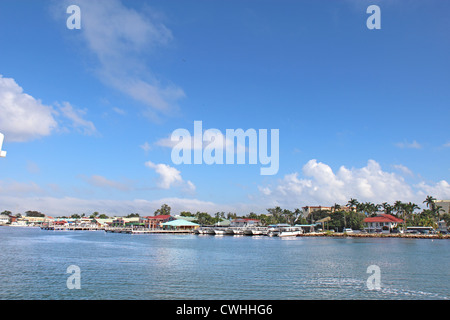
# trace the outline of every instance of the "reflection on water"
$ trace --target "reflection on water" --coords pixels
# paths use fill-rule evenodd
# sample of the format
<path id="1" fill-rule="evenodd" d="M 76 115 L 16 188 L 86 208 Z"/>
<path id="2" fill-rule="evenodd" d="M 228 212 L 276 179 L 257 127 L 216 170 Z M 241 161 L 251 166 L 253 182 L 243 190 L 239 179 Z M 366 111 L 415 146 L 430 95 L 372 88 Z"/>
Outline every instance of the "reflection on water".
<path id="1" fill-rule="evenodd" d="M 281 238 L 239 236 L 145 235 L 109 234 L 102 232 L 58 232 L 35 229 L 1 227 L 0 232 L 2 247 L 0 254 L 0 299 L 262 299 L 448 299 L 450 295 L 450 275 L 447 267 L 450 256 L 450 240 L 343 238 Z M 72 264 L 81 268 L 81 290 L 70 290 L 66 288 L 67 268 Z M 366 271 L 369 265 L 378 265 L 381 271 L 381 290 L 369 290 L 366 285 L 368 275 Z"/>

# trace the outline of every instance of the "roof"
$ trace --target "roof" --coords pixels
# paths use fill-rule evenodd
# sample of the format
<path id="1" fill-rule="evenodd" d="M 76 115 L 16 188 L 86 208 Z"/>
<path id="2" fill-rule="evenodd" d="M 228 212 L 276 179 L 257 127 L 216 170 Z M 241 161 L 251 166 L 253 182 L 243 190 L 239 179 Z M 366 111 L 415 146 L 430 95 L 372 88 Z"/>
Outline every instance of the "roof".
<path id="1" fill-rule="evenodd" d="M 156 219 L 163 220 L 168 219 L 172 216 L 170 215 L 158 215 L 156 216 L 149 216 L 145 218 L 150 219 Z"/>
<path id="2" fill-rule="evenodd" d="M 163 223 L 162 226 L 199 226 L 199 224 L 189 221 L 181 219 L 176 219 L 178 220 L 173 220 L 169 222 Z"/>
<path id="3" fill-rule="evenodd" d="M 374 217 L 368 217 L 364 219 L 364 222 L 368 223 L 373 222 L 388 222 L 401 223 L 404 221 L 389 214 L 382 214 Z"/>

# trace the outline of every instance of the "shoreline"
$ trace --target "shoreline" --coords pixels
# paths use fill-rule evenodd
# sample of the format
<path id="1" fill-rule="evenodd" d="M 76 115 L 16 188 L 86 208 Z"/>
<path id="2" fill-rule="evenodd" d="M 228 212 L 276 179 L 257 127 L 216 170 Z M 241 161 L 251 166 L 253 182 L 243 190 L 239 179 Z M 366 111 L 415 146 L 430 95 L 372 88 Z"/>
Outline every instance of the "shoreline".
<path id="1" fill-rule="evenodd" d="M 323 232 L 312 232 L 295 235 L 291 237 L 320 237 L 343 238 L 392 238 L 415 239 L 450 239 L 450 234 L 403 234 L 399 233 L 395 234 L 365 233 L 349 233 L 335 232 L 331 233 Z M 154 230 L 148 231 L 128 230 L 124 228 L 123 230 L 106 230 L 102 228 L 99 228 L 95 230 L 86 228 L 74 228 L 46 229 L 36 226 L 18 226 L 0 225 L 0 227 L 25 228 L 35 228 L 43 230 L 54 231 L 101 231 L 109 233 L 117 233 L 140 234 L 179 234 L 177 235 L 186 234 L 195 234 L 195 231 L 179 230 Z M 252 237 L 252 235 L 240 235 L 238 236 Z M 253 235 L 259 237 L 267 235 Z M 216 236 L 214 235 L 205 235 L 208 236 Z M 220 235 L 226 237 L 227 235 Z"/>
<path id="2" fill-rule="evenodd" d="M 360 233 L 328 233 L 322 232 L 324 233 L 308 233 L 297 235 L 299 237 L 325 237 L 348 238 L 395 238 L 416 239 L 450 239 L 450 235 L 438 234 L 382 234 Z"/>

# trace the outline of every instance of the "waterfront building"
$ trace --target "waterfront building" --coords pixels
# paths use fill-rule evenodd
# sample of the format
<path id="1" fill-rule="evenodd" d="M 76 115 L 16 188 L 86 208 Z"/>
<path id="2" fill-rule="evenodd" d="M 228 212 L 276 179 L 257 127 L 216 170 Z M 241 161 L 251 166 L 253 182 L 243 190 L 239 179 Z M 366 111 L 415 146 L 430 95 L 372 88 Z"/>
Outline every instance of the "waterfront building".
<path id="1" fill-rule="evenodd" d="M 104 227 L 108 227 L 112 225 L 112 223 L 115 219 L 110 218 L 106 219 L 95 218 L 94 220 L 98 227 L 102 228 Z"/>
<path id="2" fill-rule="evenodd" d="M 439 206 L 446 212 L 442 212 L 441 210 L 441 214 L 448 213 L 446 214 L 450 214 L 450 200 L 435 200 L 434 202 L 437 208 Z"/>
<path id="3" fill-rule="evenodd" d="M 53 223 L 54 219 L 54 218 L 50 216 L 38 217 L 34 217 L 26 216 L 22 218 L 26 221 L 27 225 L 35 226 L 39 226 L 45 223 Z"/>
<path id="4" fill-rule="evenodd" d="M 154 216 L 142 217 L 140 220 L 141 223 L 144 223 L 145 228 L 150 229 L 162 229 L 162 224 L 176 219 L 170 215 L 156 215 L 158 216 Z"/>
<path id="5" fill-rule="evenodd" d="M 235 219 L 231 221 L 230 226 L 231 227 L 254 227 L 259 226 L 261 225 L 261 221 L 258 219 L 238 218 L 240 219 Z"/>
<path id="6" fill-rule="evenodd" d="M 403 220 L 395 217 L 395 216 L 388 214 L 381 214 L 374 217 L 368 217 L 364 219 L 365 230 L 369 232 L 373 232 L 382 231 L 390 232 L 392 229 L 397 227 L 399 223 L 403 223 Z"/>
<path id="7" fill-rule="evenodd" d="M 0 225 L 5 224 L 11 223 L 10 222 L 10 217 L 7 215 L 5 215 L 1 214 L 0 217 Z"/>
<path id="8" fill-rule="evenodd" d="M 326 211 L 335 212 L 335 207 L 323 206 L 319 206 L 321 205 L 317 206 L 308 206 L 302 207 L 303 215 L 303 217 L 307 217 L 312 213 L 319 211 Z M 354 207 L 342 206 L 338 209 L 340 210 L 348 212 L 357 210 Z"/>
<path id="9" fill-rule="evenodd" d="M 117 217 L 112 221 L 111 226 L 114 227 L 124 227 L 127 225 L 133 224 L 134 223 L 138 223 L 140 222 L 140 218 L 138 217 L 129 218 L 121 217 Z"/>
<path id="10" fill-rule="evenodd" d="M 200 227 L 200 225 L 196 223 L 182 219 L 175 219 L 177 220 L 172 220 L 161 224 L 162 228 L 165 230 L 190 231 L 191 232 Z"/>

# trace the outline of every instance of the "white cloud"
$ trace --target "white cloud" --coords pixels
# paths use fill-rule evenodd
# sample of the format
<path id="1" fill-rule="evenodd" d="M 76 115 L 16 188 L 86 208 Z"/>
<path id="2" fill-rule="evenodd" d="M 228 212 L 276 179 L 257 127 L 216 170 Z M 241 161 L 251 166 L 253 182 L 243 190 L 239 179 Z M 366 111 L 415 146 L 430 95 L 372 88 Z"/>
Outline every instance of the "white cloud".
<path id="1" fill-rule="evenodd" d="M 20 197 L 0 194 L 0 201 L 4 210 L 11 210 L 14 214 L 19 213 L 23 213 L 28 210 L 36 210 L 51 216 L 69 216 L 75 213 L 85 213 L 88 215 L 96 211 L 111 216 L 115 215 L 120 216 L 126 215 L 132 212 L 137 212 L 142 216 L 153 215 L 154 211 L 160 208 L 163 203 L 167 204 L 171 207 L 173 216 L 183 211 L 189 211 L 195 213 L 198 211 L 207 212 L 213 214 L 218 211 L 223 211 L 228 212 L 236 209 L 230 205 L 222 205 L 211 202 L 194 199 L 178 198 L 174 197 L 151 200 L 142 199 L 124 200 L 100 199 L 84 199 L 72 197 L 62 197 L 40 196 Z"/>
<path id="2" fill-rule="evenodd" d="M 151 147 L 149 143 L 147 142 L 146 141 L 143 145 L 139 145 L 141 146 L 139 147 L 147 153 L 151 150 Z"/>
<path id="3" fill-rule="evenodd" d="M 185 191 L 194 192 L 195 190 L 195 185 L 190 181 L 184 181 L 181 176 L 181 172 L 175 168 L 165 164 L 156 164 L 150 161 L 149 161 L 144 164 L 148 167 L 155 170 L 155 172 L 160 176 L 157 182 L 157 186 L 162 189 L 169 189 L 174 186 L 179 186 L 183 187 Z"/>
<path id="4" fill-rule="evenodd" d="M 399 164 L 400 165 L 393 165 L 393 168 L 409 176 L 413 176 L 414 175 L 412 171 L 410 169 L 403 165 Z"/>
<path id="5" fill-rule="evenodd" d="M 65 3 L 80 5 L 82 17 L 82 27 L 80 31 L 83 38 L 91 52 L 98 58 L 99 64 L 97 74 L 104 83 L 116 89 L 149 107 L 146 113 L 150 113 L 154 110 L 165 113 L 173 111 L 178 100 L 185 97 L 184 90 L 172 84 L 163 85 L 159 79 L 150 71 L 146 64 L 150 53 L 156 49 L 166 45 L 173 39 L 171 31 L 161 22 L 159 17 L 147 7 L 141 12 L 125 6 L 118 0 L 99 1 L 81 0 L 70 0 Z"/>
<path id="6" fill-rule="evenodd" d="M 97 131 L 93 122 L 84 119 L 83 117 L 86 113 L 86 110 L 75 109 L 71 104 L 67 102 L 63 102 L 63 106 L 59 106 L 59 110 L 65 118 L 70 120 L 71 124 L 69 125 L 84 134 L 89 135 L 95 134 Z"/>
<path id="7" fill-rule="evenodd" d="M 427 195 L 431 195 L 437 199 L 443 200 L 445 199 L 446 200 L 450 199 L 450 185 L 447 181 L 443 180 L 442 180 L 438 182 L 430 185 L 423 181 L 416 185 L 414 186 L 419 189 L 419 195 L 424 199 Z"/>
<path id="8" fill-rule="evenodd" d="M 34 182 L 30 182 L 8 181 L 0 181 L 0 194 L 5 196 L 6 195 L 22 196 L 33 195 L 40 195 L 45 194 L 45 190 Z"/>
<path id="9" fill-rule="evenodd" d="M 96 133 L 96 129 L 93 123 L 83 118 L 87 111 L 77 109 L 73 107 L 67 102 L 63 102 L 61 107 L 57 102 L 54 107 L 45 105 L 40 101 L 29 95 L 23 92 L 23 88 L 18 85 L 14 79 L 10 78 L 5 78 L 0 74 L 0 130 L 5 136 L 5 140 L 13 142 L 24 142 L 34 140 L 42 137 L 51 135 L 54 131 L 62 129 L 61 125 L 67 123 L 69 126 L 86 134 L 92 134 Z"/>
<path id="10" fill-rule="evenodd" d="M 398 147 L 404 149 L 402 148 L 413 149 L 421 149 L 422 147 L 422 145 L 415 140 L 414 141 L 410 143 L 411 142 L 401 142 L 394 144 Z"/>
<path id="11" fill-rule="evenodd" d="M 300 178 L 297 172 L 286 175 L 274 185 L 260 186 L 259 190 L 264 199 L 272 205 L 282 205 L 290 207 L 298 207 L 306 205 L 321 205 L 346 204 L 350 198 L 355 198 L 362 202 L 368 201 L 376 203 L 388 202 L 392 203 L 398 200 L 409 202 L 410 201 L 421 204 L 425 195 L 430 194 L 440 197 L 450 197 L 450 188 L 446 180 L 433 185 L 422 183 L 412 186 L 405 181 L 403 177 L 395 173 L 383 171 L 380 165 L 375 160 L 369 160 L 365 167 L 349 169 L 342 166 L 335 172 L 326 164 L 311 159 L 304 166 L 302 172 L 304 177 Z"/>
<path id="12" fill-rule="evenodd" d="M 5 78 L 0 74 L 0 130 L 5 135 L 5 139 L 9 141 L 20 142 L 28 141 L 50 135 L 57 126 L 57 123 L 54 117 L 55 112 L 51 106 L 46 106 L 31 96 L 23 92 L 23 89 L 11 78 Z"/>

